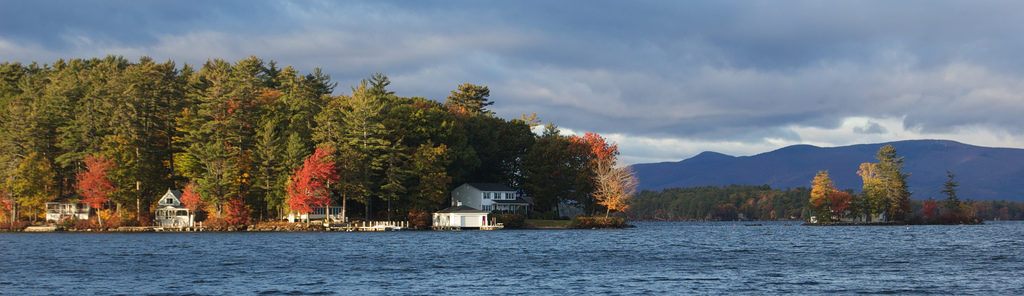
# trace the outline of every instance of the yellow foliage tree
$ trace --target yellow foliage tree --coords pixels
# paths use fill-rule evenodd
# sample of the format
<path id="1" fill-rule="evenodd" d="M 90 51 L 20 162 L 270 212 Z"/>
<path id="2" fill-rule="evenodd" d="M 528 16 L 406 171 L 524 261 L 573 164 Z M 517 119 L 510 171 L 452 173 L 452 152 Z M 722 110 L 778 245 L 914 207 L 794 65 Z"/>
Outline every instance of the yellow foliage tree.
<path id="1" fill-rule="evenodd" d="M 16 198 L 16 202 L 24 207 L 27 211 L 33 222 L 38 218 L 44 217 L 45 209 L 45 203 L 57 198 L 56 181 L 56 174 L 53 170 L 49 160 L 39 153 L 33 152 L 28 155 L 21 163 L 16 170 L 13 178 L 8 179 L 7 184 Z"/>
<path id="2" fill-rule="evenodd" d="M 598 161 L 595 170 L 595 187 L 594 196 L 598 203 L 606 207 L 606 218 L 612 210 L 619 211 L 625 211 L 628 207 L 627 200 L 635 194 L 638 184 L 637 180 L 634 173 L 630 167 L 616 167 L 613 161 Z"/>
<path id="3" fill-rule="evenodd" d="M 820 218 L 824 221 L 829 221 L 831 218 L 831 214 L 829 208 L 831 201 L 830 197 L 837 191 L 833 181 L 830 177 L 828 171 L 824 170 L 817 173 L 812 181 L 811 197 L 809 201 L 819 214 Z"/>

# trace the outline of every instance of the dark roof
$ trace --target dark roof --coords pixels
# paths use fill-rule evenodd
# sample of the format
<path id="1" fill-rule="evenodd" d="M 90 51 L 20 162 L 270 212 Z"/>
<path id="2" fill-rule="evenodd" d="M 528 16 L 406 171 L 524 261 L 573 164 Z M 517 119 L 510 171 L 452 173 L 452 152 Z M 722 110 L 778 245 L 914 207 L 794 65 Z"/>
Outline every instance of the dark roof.
<path id="1" fill-rule="evenodd" d="M 169 189 L 168 191 L 176 198 L 180 200 L 182 195 L 182 191 L 175 190 Z M 166 193 L 165 194 L 166 196 Z"/>
<path id="2" fill-rule="evenodd" d="M 526 200 L 522 198 L 517 198 L 513 200 L 492 200 L 493 203 L 502 204 L 528 204 L 530 203 Z"/>
<path id="3" fill-rule="evenodd" d="M 451 207 L 435 212 L 438 213 L 488 213 L 483 211 L 479 210 L 466 206 L 453 206 L 455 207 Z"/>
<path id="4" fill-rule="evenodd" d="M 498 183 L 466 183 L 469 185 L 481 191 L 516 191 L 506 185 Z"/>

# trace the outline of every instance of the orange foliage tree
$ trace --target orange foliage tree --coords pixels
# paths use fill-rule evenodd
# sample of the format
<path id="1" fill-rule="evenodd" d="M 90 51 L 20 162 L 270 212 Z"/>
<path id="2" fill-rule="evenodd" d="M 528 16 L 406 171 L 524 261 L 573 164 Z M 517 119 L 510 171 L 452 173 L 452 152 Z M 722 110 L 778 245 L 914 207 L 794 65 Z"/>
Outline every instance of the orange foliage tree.
<path id="1" fill-rule="evenodd" d="M 812 180 L 811 197 L 809 201 L 812 207 L 817 213 L 821 221 L 830 221 L 834 218 L 841 219 L 850 207 L 852 197 L 850 193 L 837 190 L 832 179 L 831 179 L 827 170 L 823 171 L 819 171 Z"/>
<path id="2" fill-rule="evenodd" d="M 248 208 L 241 197 L 236 197 L 231 199 L 228 203 L 227 210 L 227 220 L 229 224 L 234 225 L 242 225 L 248 223 L 249 217 L 249 212 Z"/>
<path id="3" fill-rule="evenodd" d="M 628 167 L 618 167 L 616 163 L 618 154 L 619 154 L 617 144 L 609 142 L 597 133 L 586 133 L 583 137 L 573 136 L 570 141 L 573 146 L 582 147 L 587 150 L 585 154 L 590 156 L 589 165 L 593 173 L 593 184 L 594 190 L 592 194 L 597 203 L 605 207 L 606 211 L 605 216 L 609 215 L 611 211 L 625 211 L 628 207 L 627 200 L 636 193 L 638 182 L 632 169 Z"/>
<path id="4" fill-rule="evenodd" d="M 629 208 L 627 202 L 637 191 L 638 181 L 630 167 L 615 167 L 613 162 L 597 162 L 595 174 L 595 189 L 594 196 L 598 203 L 606 207 L 606 218 L 612 210 L 622 212 Z"/>
<path id="5" fill-rule="evenodd" d="M 198 192 L 198 185 L 194 183 L 189 183 L 185 188 L 184 192 L 182 193 L 182 197 L 181 201 L 184 206 L 190 210 L 191 215 L 195 216 L 202 205 L 202 201 L 201 197 Z"/>
<path id="6" fill-rule="evenodd" d="M 301 167 L 295 171 L 288 185 L 288 204 L 291 209 L 301 214 L 305 214 L 311 212 L 314 206 L 319 207 L 328 205 L 330 200 L 329 187 L 329 182 L 337 182 L 340 177 L 333 160 L 327 158 L 335 152 L 332 147 L 320 147 L 310 156 L 306 159 Z"/>
<path id="7" fill-rule="evenodd" d="M 608 143 L 605 138 L 596 133 L 585 133 L 584 137 L 572 136 L 570 139 L 571 142 L 581 144 L 589 149 L 589 154 L 593 157 L 595 161 L 614 162 L 619 153 L 616 143 Z"/>
<path id="8" fill-rule="evenodd" d="M 86 166 L 86 170 L 78 173 L 76 177 L 78 182 L 75 190 L 83 197 L 83 201 L 98 211 L 109 199 L 109 194 L 115 190 L 112 182 L 108 176 L 108 171 L 114 166 L 113 162 L 101 156 L 89 156 L 85 157 L 84 162 Z M 102 219 L 97 214 L 97 219 L 102 228 Z"/>

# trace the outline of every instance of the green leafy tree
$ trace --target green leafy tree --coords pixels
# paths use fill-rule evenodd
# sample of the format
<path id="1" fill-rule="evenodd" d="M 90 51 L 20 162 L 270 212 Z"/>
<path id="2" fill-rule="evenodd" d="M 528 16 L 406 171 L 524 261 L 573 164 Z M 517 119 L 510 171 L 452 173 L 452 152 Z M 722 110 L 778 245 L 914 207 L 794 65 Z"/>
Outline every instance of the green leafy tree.
<path id="1" fill-rule="evenodd" d="M 885 212 L 887 220 L 902 221 L 906 220 L 910 211 L 909 191 L 907 184 L 908 174 L 902 172 L 903 158 L 897 156 L 895 148 L 889 144 L 880 148 L 875 157 L 879 161 L 875 163 L 863 163 L 858 173 L 864 181 L 864 193 L 867 197 L 869 206 L 872 213 Z"/>
<path id="2" fill-rule="evenodd" d="M 10 188 L 12 193 L 16 198 L 17 203 L 21 205 L 21 208 L 27 211 L 34 223 L 44 212 L 45 203 L 54 200 L 57 196 L 58 192 L 56 186 L 56 174 L 49 160 L 44 157 L 41 153 L 35 152 L 31 152 L 20 164 L 13 177 L 8 179 L 7 187 Z"/>

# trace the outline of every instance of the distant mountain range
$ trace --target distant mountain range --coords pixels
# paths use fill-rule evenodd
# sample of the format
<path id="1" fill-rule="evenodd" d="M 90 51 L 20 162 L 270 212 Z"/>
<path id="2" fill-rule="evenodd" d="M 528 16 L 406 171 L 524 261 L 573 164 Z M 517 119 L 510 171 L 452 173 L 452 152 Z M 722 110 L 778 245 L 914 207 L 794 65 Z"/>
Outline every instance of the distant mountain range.
<path id="1" fill-rule="evenodd" d="M 946 170 L 952 171 L 960 185 L 958 195 L 961 199 L 1024 201 L 1024 149 L 979 147 L 946 140 L 910 140 L 896 142 L 825 148 L 808 145 L 796 145 L 757 155 L 736 157 L 714 152 L 705 152 L 684 161 L 642 164 L 633 165 L 640 184 L 640 189 L 655 190 L 679 187 L 739 185 L 767 185 L 779 189 L 802 187 L 810 187 L 813 176 L 820 170 L 828 170 L 838 189 L 853 189 L 858 192 L 862 186 L 861 178 L 856 173 L 863 162 L 877 162 L 874 157 L 879 148 L 885 145 L 894 145 L 899 156 L 904 156 L 904 172 L 912 174 L 908 180 L 913 199 L 946 198 L 940 192 L 946 179 Z"/>

